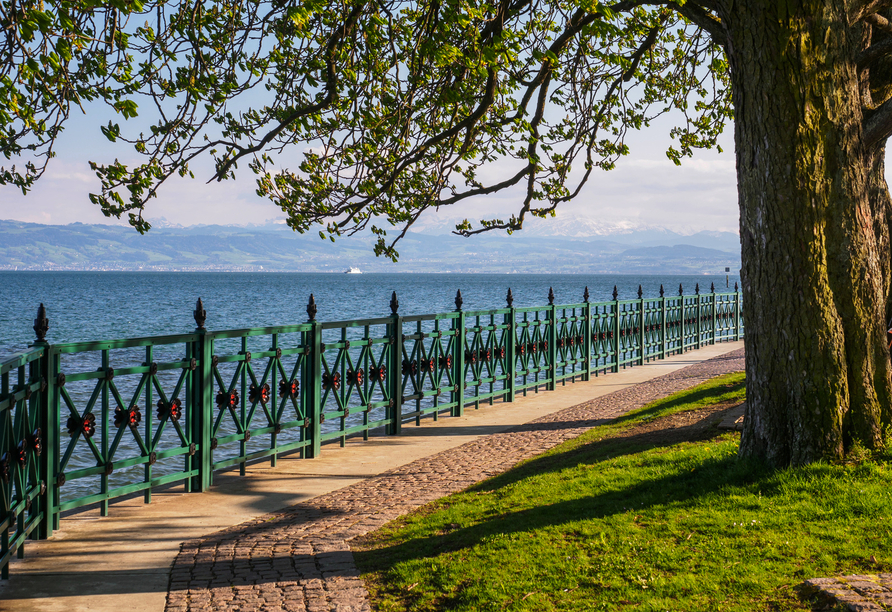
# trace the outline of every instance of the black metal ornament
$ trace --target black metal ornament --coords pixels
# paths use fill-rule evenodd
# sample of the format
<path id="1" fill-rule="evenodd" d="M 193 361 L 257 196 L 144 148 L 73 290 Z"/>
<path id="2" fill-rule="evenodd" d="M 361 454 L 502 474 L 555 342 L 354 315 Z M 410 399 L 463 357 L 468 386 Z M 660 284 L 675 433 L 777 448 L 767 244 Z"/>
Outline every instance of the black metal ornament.
<path id="1" fill-rule="evenodd" d="M 201 298 L 199 297 L 196 303 L 195 309 L 193 312 L 193 316 L 197 326 L 200 329 L 205 329 L 206 311 L 203 306 Z"/>
<path id="2" fill-rule="evenodd" d="M 37 336 L 36 341 L 39 342 L 45 342 L 45 340 L 49 325 L 49 321 L 46 315 L 46 310 L 44 304 L 40 303 L 37 314 L 37 318 L 35 319 L 33 328 Z"/>
<path id="3" fill-rule="evenodd" d="M 269 384 L 257 385 L 252 384 L 249 390 L 249 401 L 253 404 L 259 403 L 265 405 L 268 403 L 271 397 L 271 392 Z"/>
<path id="4" fill-rule="evenodd" d="M 357 370 L 348 369 L 346 376 L 348 384 L 353 385 L 362 385 L 365 375 L 364 370 L 361 368 L 355 369 Z"/>
<path id="5" fill-rule="evenodd" d="M 166 417 L 169 417 L 171 421 L 178 421 L 182 414 L 182 403 L 179 398 L 175 398 L 170 403 L 166 403 L 162 400 L 159 400 L 156 405 L 157 407 L 157 418 L 161 420 Z"/>
<path id="6" fill-rule="evenodd" d="M 28 437 L 28 443 L 33 452 L 39 457 L 42 453 L 43 449 L 42 440 L 42 432 L 40 428 L 36 428 Z"/>
<path id="7" fill-rule="evenodd" d="M 317 308 L 313 294 L 310 294 L 309 301 L 306 310 L 310 321 L 314 321 L 316 317 L 317 312 Z"/>
<path id="8" fill-rule="evenodd" d="M 95 415 L 92 413 L 88 413 L 82 417 L 69 417 L 66 424 L 70 436 L 76 436 L 79 432 L 83 434 L 85 438 L 91 438 L 95 433 Z"/>
<path id="9" fill-rule="evenodd" d="M 340 373 L 336 372 L 332 373 L 324 373 L 322 376 L 322 386 L 324 390 L 329 390 L 333 389 L 336 391 L 340 389 L 341 383 L 341 378 Z"/>
<path id="10" fill-rule="evenodd" d="M 8 453 L 3 453 L 0 457 L 0 480 L 4 483 L 8 483 L 10 478 L 10 463 Z"/>
<path id="11" fill-rule="evenodd" d="M 233 389 L 232 391 L 228 391 L 222 390 L 217 393 L 215 400 L 219 409 L 233 409 L 239 405 L 240 398 L 237 390 Z"/>
<path id="12" fill-rule="evenodd" d="M 115 409 L 114 420 L 114 425 L 119 428 L 124 426 L 135 427 L 141 422 L 141 413 L 138 406 L 135 405 L 129 408 L 125 408 L 120 406 Z"/>
<path id="13" fill-rule="evenodd" d="M 300 385 L 298 379 L 296 378 L 289 381 L 284 379 L 279 382 L 279 394 L 281 398 L 287 398 L 294 399 L 298 398 Z"/>

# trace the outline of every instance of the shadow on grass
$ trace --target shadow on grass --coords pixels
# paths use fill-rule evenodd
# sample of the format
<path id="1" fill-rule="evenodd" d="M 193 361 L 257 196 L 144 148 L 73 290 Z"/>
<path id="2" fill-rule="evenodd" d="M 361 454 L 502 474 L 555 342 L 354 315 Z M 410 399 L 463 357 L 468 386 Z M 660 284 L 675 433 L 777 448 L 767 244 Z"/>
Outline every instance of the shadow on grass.
<path id="1" fill-rule="evenodd" d="M 734 393 L 742 393 L 745 389 L 745 381 L 742 379 L 737 382 L 697 389 L 676 394 L 665 400 L 655 402 L 650 406 L 640 410 L 635 410 L 614 419 L 613 423 L 622 424 L 638 421 L 646 422 L 663 414 L 683 406 L 689 406 L 695 408 L 722 401 L 722 396 Z"/>
<path id="2" fill-rule="evenodd" d="M 776 473 L 764 464 L 739 460 L 736 455 L 702 460 L 695 469 L 660 478 L 644 480 L 625 488 L 504 513 L 471 526 L 366 551 L 354 551 L 356 562 L 362 571 L 388 571 L 399 563 L 473 547 L 489 536 L 519 533 L 575 522 L 621 514 L 633 508 L 638 511 L 665 504 L 691 504 L 724 488 L 758 485 L 763 494 L 770 493 L 771 481 Z M 657 442 L 651 432 L 624 438 L 613 438 L 591 443 L 563 453 L 537 458 L 501 475 L 470 488 L 469 492 L 492 492 L 536 475 L 568 469 L 584 464 L 591 465 L 616 457 L 673 445 L 681 441 L 690 427 L 677 428 L 677 434 Z M 700 436 L 700 440 L 717 436 L 714 428 Z"/>
<path id="3" fill-rule="evenodd" d="M 686 441 L 701 441 L 717 437 L 722 433 L 715 427 L 732 408 L 716 412 L 696 422 L 683 427 L 677 427 L 659 432 L 647 432 L 632 436 L 616 437 L 585 443 L 576 448 L 557 453 L 549 453 L 527 460 L 511 470 L 470 487 L 468 491 L 492 491 L 518 482 L 532 476 L 574 467 L 580 464 L 592 464 L 612 459 L 619 456 L 634 454 L 655 448 L 671 446 Z M 649 422 L 656 411 L 661 412 L 694 401 L 689 395 L 689 400 L 679 402 L 672 401 L 632 417 L 627 415 L 608 421 L 599 421 L 599 424 L 605 424 L 629 422 L 635 419 Z M 711 393 L 703 394 L 697 391 L 698 400 L 716 395 L 714 388 Z"/>

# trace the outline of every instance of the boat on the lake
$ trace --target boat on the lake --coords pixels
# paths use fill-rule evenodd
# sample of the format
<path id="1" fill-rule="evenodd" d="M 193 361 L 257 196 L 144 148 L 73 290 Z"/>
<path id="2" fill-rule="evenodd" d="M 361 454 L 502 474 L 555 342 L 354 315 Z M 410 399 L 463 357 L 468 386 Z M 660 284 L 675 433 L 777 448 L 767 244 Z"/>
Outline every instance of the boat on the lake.
<path id="1" fill-rule="evenodd" d="M 362 273 L 360 269 L 356 267 L 350 267 L 346 272 L 345 270 L 345 274 L 360 274 Z"/>

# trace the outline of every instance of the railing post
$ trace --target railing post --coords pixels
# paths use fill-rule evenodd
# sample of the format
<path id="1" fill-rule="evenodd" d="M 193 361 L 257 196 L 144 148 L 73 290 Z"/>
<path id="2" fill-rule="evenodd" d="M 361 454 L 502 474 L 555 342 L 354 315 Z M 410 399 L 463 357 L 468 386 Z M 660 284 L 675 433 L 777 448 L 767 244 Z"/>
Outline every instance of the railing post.
<path id="1" fill-rule="evenodd" d="M 453 401 L 456 403 L 452 410 L 452 416 L 463 417 L 464 407 L 465 377 L 464 371 L 465 339 L 465 316 L 462 310 L 463 301 L 460 290 L 458 289 L 455 300 L 456 309 L 458 316 L 453 321 L 455 333 L 453 347 L 454 351 L 453 360 L 455 387 Z"/>
<path id="2" fill-rule="evenodd" d="M 303 373 L 303 378 L 305 415 L 309 420 L 309 426 L 304 429 L 306 438 L 309 442 L 304 455 L 308 458 L 317 458 L 321 452 L 321 416 L 323 411 L 321 404 L 322 354 L 321 324 L 316 320 L 317 308 L 313 294 L 311 293 L 307 308 L 308 322 L 311 326 L 305 337 L 304 344 L 309 350 Z"/>
<path id="3" fill-rule="evenodd" d="M 513 306 L 513 297 L 510 287 L 508 289 L 506 300 L 509 311 L 504 318 L 506 325 L 505 336 L 506 364 L 505 373 L 508 377 L 507 382 L 507 392 L 505 400 L 508 402 L 514 402 L 516 394 L 516 375 L 515 371 L 516 365 L 516 337 L 515 332 L 516 314 L 516 310 Z"/>
<path id="4" fill-rule="evenodd" d="M 549 369 L 550 382 L 545 389 L 552 391 L 556 389 L 557 377 L 557 329 L 556 307 L 554 304 L 555 297 L 553 292 L 553 288 L 550 287 L 548 297 L 549 301 L 548 318 L 549 322 L 548 341 L 548 352 L 547 354 Z"/>
<path id="5" fill-rule="evenodd" d="M 11 524 L 0 531 L 0 557 L 6 557 L 10 551 L 10 528 L 17 532 L 17 529 Z M 0 393 L 6 395 L 10 393 L 10 371 L 0 375 Z M 9 558 L 7 558 L 7 562 L 0 567 L 0 580 L 9 580 Z M 14 410 L 14 405 L 12 402 L 8 408 L 10 412 Z M 4 499 L 4 506 L 6 504 Z"/>
<path id="6" fill-rule="evenodd" d="M 737 282 L 735 282 L 734 301 L 734 337 L 735 341 L 739 341 L 740 337 L 740 310 L 739 287 Z"/>
<path id="7" fill-rule="evenodd" d="M 278 442 L 278 435 L 275 429 L 270 436 L 270 450 L 274 451 L 270 458 L 270 467 L 277 467 L 278 454 L 277 450 Z M 279 414 L 278 408 L 279 395 L 273 390 L 270 399 L 270 411 L 274 418 Z M 276 391 L 279 387 L 278 376 L 278 367 L 275 366 L 271 368 L 270 381 L 270 388 Z M 279 340 L 279 334 L 273 334 L 272 338 L 271 349 L 278 357 L 280 355 Z M 273 423 L 277 430 L 279 428 L 277 424 Z M 275 418 L 278 424 L 279 419 Z"/>
<path id="8" fill-rule="evenodd" d="M 686 310 L 685 301 L 682 284 L 680 282 L 679 286 L 680 316 L 679 320 L 680 334 L 679 338 L 680 340 L 680 344 L 679 353 L 682 354 L 685 352 L 686 318 Z"/>
<path id="9" fill-rule="evenodd" d="M 699 282 L 695 286 L 695 291 L 697 303 L 696 318 L 696 347 L 697 349 L 701 348 L 702 338 L 702 312 L 701 307 L 702 299 L 699 287 Z"/>
<path id="10" fill-rule="evenodd" d="M 212 484 L 213 470 L 213 452 L 211 444 L 214 411 L 213 340 L 207 337 L 207 331 L 205 327 L 206 312 L 199 297 L 193 316 L 197 326 L 196 333 L 198 337 L 193 347 L 192 354 L 197 361 L 192 388 L 193 395 L 192 400 L 191 420 L 192 432 L 191 439 L 196 445 L 196 453 L 192 459 L 191 469 L 198 469 L 198 474 L 191 479 L 190 492 L 206 492 Z"/>
<path id="11" fill-rule="evenodd" d="M 38 427 L 41 433 L 42 451 L 38 457 L 38 480 L 42 483 L 40 495 L 36 499 L 36 512 L 40 514 L 41 518 L 37 528 L 31 535 L 37 539 L 47 539 L 52 535 L 54 524 L 54 497 L 58 489 L 55 476 L 56 472 L 55 468 L 58 461 L 58 411 L 52 410 L 55 391 L 55 377 L 53 373 L 52 363 L 54 359 L 52 348 L 46 339 L 49 323 L 44 306 L 41 302 L 33 328 L 36 334 L 36 340 L 32 346 L 42 348 L 43 354 L 39 361 L 30 363 L 29 382 L 35 378 L 42 382 L 36 398 Z"/>
<path id="12" fill-rule="evenodd" d="M 664 288 L 661 283 L 660 290 L 661 316 L 661 359 L 665 359 L 667 351 L 667 314 L 666 299 L 664 293 Z"/>
<path id="13" fill-rule="evenodd" d="M 586 285 L 583 296 L 584 300 L 583 321 L 584 326 L 583 331 L 583 356 L 585 360 L 584 381 L 591 381 L 591 359 L 592 337 L 591 305 L 589 301 L 590 297 L 588 288 Z"/>
<path id="14" fill-rule="evenodd" d="M 618 295 L 618 291 L 616 286 L 614 286 L 613 295 L 613 308 L 614 314 L 613 337 L 613 347 L 615 358 L 613 369 L 613 372 L 618 372 L 620 367 L 620 315 Z"/>
<path id="15" fill-rule="evenodd" d="M 49 415 L 48 414 L 49 431 L 55 443 L 52 448 L 47 444 L 48 459 L 48 475 L 51 480 L 47 485 L 52 493 L 48 498 L 52 515 L 51 525 L 53 530 L 58 530 L 60 526 L 60 513 L 56 512 L 55 508 L 60 502 L 60 488 L 63 483 L 59 480 L 61 460 L 61 407 L 62 399 L 59 384 L 59 379 L 61 372 L 61 358 L 51 346 L 47 357 L 47 365 L 50 375 L 47 379 L 47 391 Z"/>
<path id="16" fill-rule="evenodd" d="M 639 324 L 639 350 L 640 354 L 639 365 L 645 365 L 646 347 L 645 342 L 646 338 L 645 331 L 645 303 L 643 297 L 642 285 L 639 285 L 638 292 Z"/>
<path id="17" fill-rule="evenodd" d="M 390 425 L 387 433 L 395 435 L 401 433 L 401 416 L 403 380 L 402 351 L 403 339 L 401 318 L 398 313 L 399 304 L 394 290 L 390 304 L 392 313 L 390 326 L 391 360 L 389 367 L 391 371 L 390 386 L 391 399 L 390 406 Z"/>
<path id="18" fill-rule="evenodd" d="M 716 344 L 716 321 L 717 317 L 716 300 L 716 295 L 714 281 L 711 285 L 711 289 L 710 296 L 712 308 L 711 327 L 711 333 L 710 344 Z"/>
<path id="19" fill-rule="evenodd" d="M 100 475 L 100 492 L 104 497 L 99 503 L 100 516 L 105 517 L 109 516 L 109 500 L 106 496 L 109 490 L 109 481 L 110 471 L 107 463 L 105 472 Z M 101 409 L 101 420 L 106 424 L 110 407 L 108 377 L 105 382 L 102 386 L 100 395 Z M 101 350 L 101 370 L 107 375 L 112 369 L 110 363 L 110 350 Z M 110 433 L 108 427 L 102 427 L 101 432 L 101 453 L 108 453 Z"/>

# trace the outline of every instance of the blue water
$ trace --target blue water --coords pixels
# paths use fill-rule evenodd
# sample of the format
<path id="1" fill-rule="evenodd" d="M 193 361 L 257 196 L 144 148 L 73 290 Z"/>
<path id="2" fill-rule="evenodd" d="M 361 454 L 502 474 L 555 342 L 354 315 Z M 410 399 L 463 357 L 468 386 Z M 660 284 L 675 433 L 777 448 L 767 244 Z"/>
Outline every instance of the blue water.
<path id="1" fill-rule="evenodd" d="M 549 287 L 554 288 L 556 304 L 581 302 L 586 285 L 592 302 L 610 300 L 616 284 L 621 299 L 635 298 L 640 284 L 646 297 L 657 296 L 662 282 L 668 295 L 677 295 L 679 283 L 691 295 L 697 282 L 705 293 L 714 282 L 717 291 L 731 291 L 738 276 L 730 276 L 726 290 L 726 276 L 575 275 L 437 274 L 211 273 L 157 272 L 0 272 L 0 355 L 24 348 L 34 340 L 33 323 L 39 302 L 45 303 L 50 321 L 48 339 L 51 343 L 184 333 L 195 330 L 192 313 L 196 299 L 201 296 L 207 313 L 207 329 L 216 330 L 300 323 L 307 320 L 306 307 L 310 293 L 314 294 L 320 322 L 389 316 L 391 293 L 397 291 L 401 314 L 439 313 L 453 310 L 456 291 L 461 289 L 465 310 L 500 308 L 505 305 L 505 296 L 510 286 L 516 307 L 546 305 Z"/>

